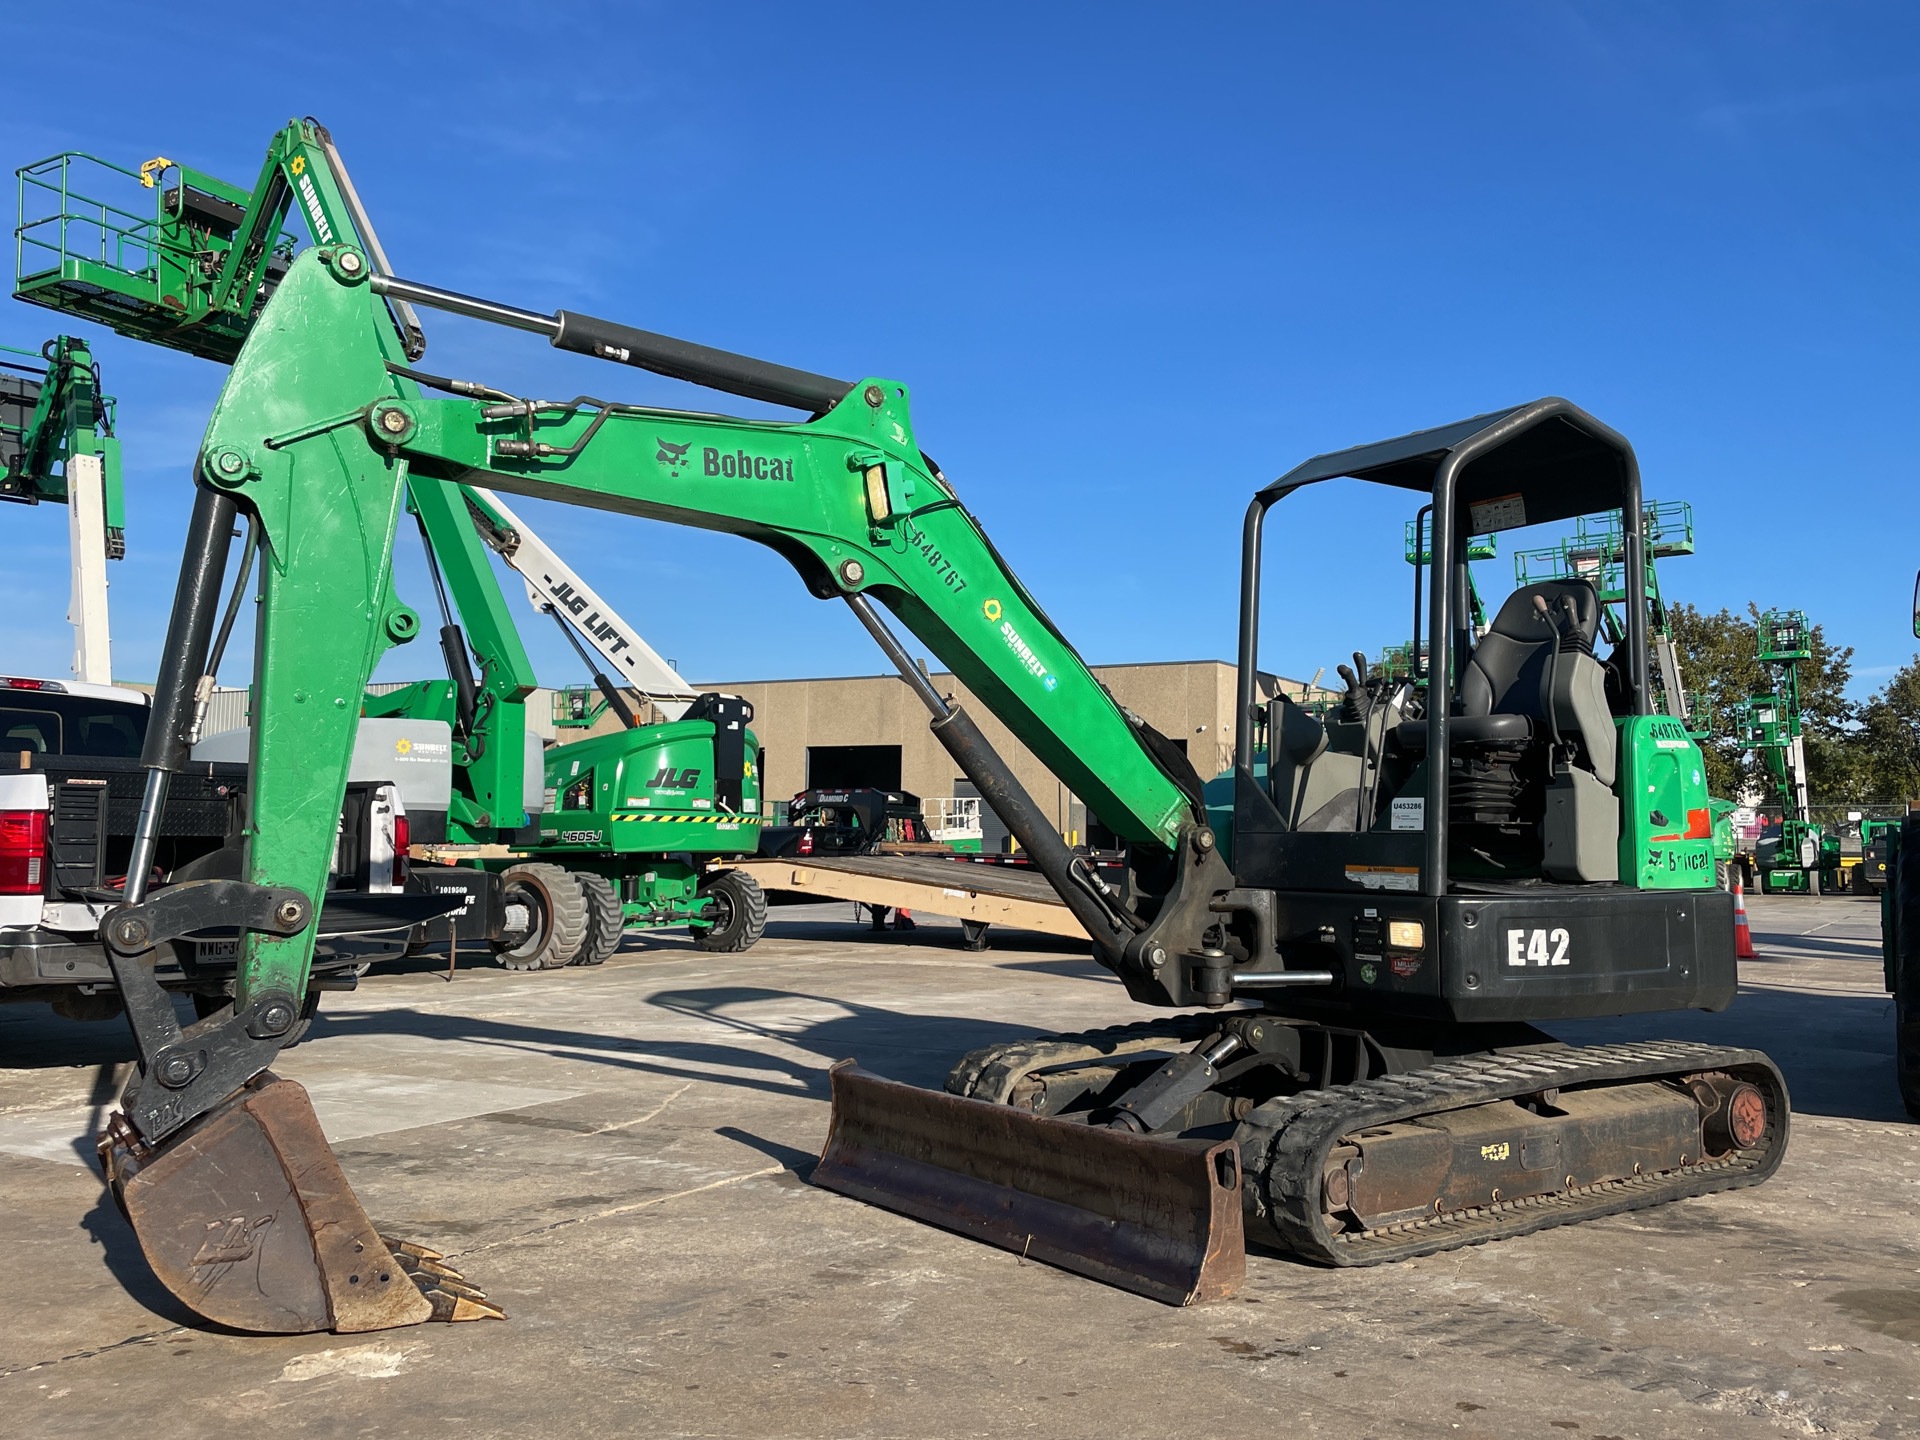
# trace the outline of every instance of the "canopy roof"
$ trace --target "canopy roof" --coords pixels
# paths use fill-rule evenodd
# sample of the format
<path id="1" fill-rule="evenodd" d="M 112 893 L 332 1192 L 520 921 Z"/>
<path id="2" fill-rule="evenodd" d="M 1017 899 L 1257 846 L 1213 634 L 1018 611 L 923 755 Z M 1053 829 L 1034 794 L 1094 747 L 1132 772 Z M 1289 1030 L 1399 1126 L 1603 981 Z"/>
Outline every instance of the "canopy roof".
<path id="1" fill-rule="evenodd" d="M 1549 397 L 1403 436 L 1317 456 L 1288 472 L 1259 492 L 1269 503 L 1304 485 L 1342 476 L 1431 494 L 1443 462 L 1456 451 L 1471 445 L 1475 451 L 1457 476 L 1455 496 L 1458 533 L 1475 533 L 1554 521 L 1626 506 L 1637 470 L 1632 448 L 1623 436 L 1566 400 Z"/>

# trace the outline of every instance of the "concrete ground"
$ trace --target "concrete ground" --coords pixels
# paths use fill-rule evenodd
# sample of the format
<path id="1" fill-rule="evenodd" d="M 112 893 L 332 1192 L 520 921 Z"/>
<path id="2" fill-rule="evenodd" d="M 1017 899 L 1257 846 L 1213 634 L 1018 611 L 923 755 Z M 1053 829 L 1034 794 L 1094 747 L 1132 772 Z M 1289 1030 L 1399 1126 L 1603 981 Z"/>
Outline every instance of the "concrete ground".
<path id="1" fill-rule="evenodd" d="M 1256 1254 L 1243 1295 L 1217 1306 L 1176 1311 L 812 1188 L 803 1180 L 826 1130 L 825 1066 L 848 1054 L 897 1079 L 933 1086 L 964 1049 L 1041 1029 L 1139 1019 L 1116 985 L 1067 945 L 1008 934 L 989 954 L 966 954 L 937 922 L 907 937 L 869 936 L 837 905 L 778 911 L 768 939 L 745 956 L 705 956 L 675 937 L 634 942 L 601 970 L 379 973 L 329 1008 L 280 1069 L 305 1083 L 367 1208 L 386 1228 L 444 1248 L 511 1313 L 508 1321 L 350 1337 L 255 1338 L 206 1329 L 155 1284 L 92 1166 L 90 1136 L 129 1049 L 120 1024 L 72 1025 L 35 1006 L 1 1010 L 0 1191 L 8 1241 L 0 1268 L 0 1431 L 25 1437 L 426 1436 L 1142 1436 L 1246 1434 L 1360 1437 L 1910 1435 L 1920 1432 L 1920 1136 L 1898 1107 L 1872 906 L 1836 899 L 1751 901 L 1759 950 L 1731 1012 L 1566 1027 L 1568 1039 L 1694 1036 L 1765 1047 L 1784 1065 L 1799 1111 L 1790 1155 L 1769 1185 L 1375 1270 L 1332 1273 Z"/>

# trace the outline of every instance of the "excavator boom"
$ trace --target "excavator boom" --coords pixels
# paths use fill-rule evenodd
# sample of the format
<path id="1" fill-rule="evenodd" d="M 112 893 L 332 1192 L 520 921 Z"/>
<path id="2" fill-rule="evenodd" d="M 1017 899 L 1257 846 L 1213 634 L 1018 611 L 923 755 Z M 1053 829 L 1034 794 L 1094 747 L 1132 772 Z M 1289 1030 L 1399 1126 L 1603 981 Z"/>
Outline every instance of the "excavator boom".
<path id="1" fill-rule="evenodd" d="M 1194 1003 L 1201 979 L 1171 958 L 1196 946 L 1160 940 L 1157 926 L 1212 923 L 1206 904 L 1226 881 L 1199 815 L 1199 784 L 1172 747 L 1119 708 L 1013 575 L 915 439 L 904 385 L 875 378 L 850 386 L 561 312 L 555 342 L 819 410 L 806 421 L 750 421 L 580 399 L 563 403 L 508 398 L 412 370 L 392 299 L 474 311 L 481 302 L 378 276 L 359 248 L 321 245 L 297 257 L 252 325 L 208 426 L 196 472 L 199 489 L 145 758 L 156 794 L 183 760 L 192 688 L 203 667 L 234 520 L 244 513 L 261 556 L 245 879 L 219 892 L 133 894 L 105 923 L 127 954 L 208 924 L 234 924 L 243 935 L 232 1018 L 171 1036 L 160 1027 L 142 1039 L 143 1068 L 108 1156 L 156 1271 L 170 1283 L 197 1273 L 192 1224 L 139 1223 L 157 1211 L 148 1177 L 187 1147 L 173 1201 L 219 1171 L 206 1136 L 251 1153 L 301 1151 L 313 1138 L 246 1087 L 283 1098 L 286 1083 L 262 1079 L 290 998 L 304 993 L 312 953 L 311 900 L 323 887 L 333 828 L 303 818 L 331 812 L 346 775 L 364 689 L 382 653 L 418 634 L 421 621 L 393 590 L 392 546 L 409 498 L 436 548 L 480 544 L 464 499 L 478 486 L 739 534 L 778 551 L 817 596 L 851 604 L 934 713 L 934 730 L 1040 863 L 1136 997 L 1160 1004 Z M 1143 856 L 1158 855 L 1165 894 L 1122 894 L 1062 844 L 963 709 L 930 690 L 874 604 L 888 609 Z M 1080 1215 L 1042 1249 L 1064 1262 L 1083 1249 L 1099 1274 L 1109 1247 L 1072 1238 L 1103 1233 L 1120 1219 L 1079 1203 L 1080 1176 L 1103 1173 L 1149 1141 L 1070 1126 L 1086 1140 L 1057 1212 Z M 1238 1190 L 1216 1155 L 1171 1149 L 1128 1202 L 1140 1215 L 1188 1207 L 1165 1194 Z M 268 1301 L 223 1314 L 218 1290 L 175 1287 L 212 1318 L 258 1326 L 260 1314 L 319 1315 L 318 1306 Z M 1213 1204 L 1236 1224 L 1195 1231 L 1200 1251 L 1239 1255 L 1236 1207 Z M 842 1116 L 857 1131 L 861 1076 L 839 1077 Z M 821 1167 L 853 1191 L 874 1177 L 845 1162 Z M 318 1249 L 318 1294 L 342 1293 L 331 1258 Z"/>

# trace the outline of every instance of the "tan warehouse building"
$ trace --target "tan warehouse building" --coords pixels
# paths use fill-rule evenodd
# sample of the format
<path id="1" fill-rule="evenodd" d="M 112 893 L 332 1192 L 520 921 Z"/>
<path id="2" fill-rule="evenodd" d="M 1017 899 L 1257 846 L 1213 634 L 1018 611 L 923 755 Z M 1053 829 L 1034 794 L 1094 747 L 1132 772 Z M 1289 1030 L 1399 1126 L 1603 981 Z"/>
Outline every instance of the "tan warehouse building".
<path id="1" fill-rule="evenodd" d="M 928 713 L 903 680 L 893 674 L 815 679 L 704 682 L 700 688 L 740 695 L 755 707 L 752 727 L 762 746 L 766 780 L 762 795 L 778 803 L 805 789 L 860 785 L 909 791 L 928 801 L 974 793 L 928 726 Z M 1204 777 L 1230 767 L 1234 744 L 1235 668 L 1225 662 L 1205 660 L 1090 667 L 1117 700 L 1182 747 Z M 1036 802 L 1065 835 L 1080 840 L 1101 839 L 1096 818 L 950 674 L 934 671 L 930 677 L 936 690 L 963 703 Z M 1259 692 L 1264 701 L 1280 691 L 1298 699 L 1310 688 L 1304 683 L 1262 673 Z M 997 848 L 995 822 L 983 816 L 989 848 Z"/>
<path id="2" fill-rule="evenodd" d="M 896 674 L 808 679 L 700 682 L 698 688 L 742 696 L 755 708 L 751 727 L 762 745 L 764 799 L 777 807 L 805 789 L 863 786 L 907 790 L 925 801 L 931 819 L 941 801 L 976 794 L 930 731 L 926 709 Z M 1121 705 L 1139 715 L 1183 749 L 1204 778 L 1229 768 L 1234 746 L 1235 668 L 1223 661 L 1199 660 L 1089 667 Z M 932 672 L 933 687 L 964 705 L 1044 813 L 1074 842 L 1102 843 L 1106 838 L 1096 818 L 948 672 Z M 559 730 L 553 721 L 561 696 L 544 688 L 527 697 L 527 724 L 550 744 L 610 732 L 620 723 L 609 713 L 586 729 Z M 248 690 L 223 687 L 212 696 L 207 729 L 211 734 L 246 723 Z M 1263 673 L 1258 678 L 1262 702 L 1284 693 L 1295 699 L 1327 693 L 1322 687 Z M 998 850 L 1006 831 L 989 812 L 980 815 L 986 847 Z M 634 695 L 642 723 L 662 717 Z"/>

